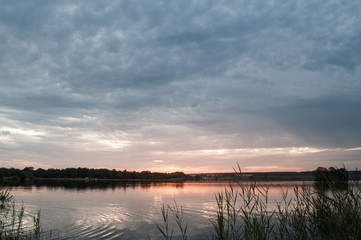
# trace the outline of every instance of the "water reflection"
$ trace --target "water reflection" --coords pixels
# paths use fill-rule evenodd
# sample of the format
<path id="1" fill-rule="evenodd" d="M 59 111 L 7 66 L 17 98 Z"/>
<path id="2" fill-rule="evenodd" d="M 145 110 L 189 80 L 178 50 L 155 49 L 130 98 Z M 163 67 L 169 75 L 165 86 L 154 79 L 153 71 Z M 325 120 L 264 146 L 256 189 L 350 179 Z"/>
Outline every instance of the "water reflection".
<path id="1" fill-rule="evenodd" d="M 159 239 L 159 232 L 155 226 L 156 223 L 162 224 L 162 219 L 160 209 L 163 204 L 173 205 L 175 200 L 179 206 L 183 207 L 185 220 L 189 225 L 189 239 L 208 239 L 211 227 L 210 221 L 215 218 L 217 206 L 214 195 L 231 186 L 237 189 L 237 184 L 226 182 L 140 182 L 102 181 L 37 181 L 31 186 L 12 187 L 11 192 L 18 203 L 26 205 L 27 217 L 31 215 L 41 208 L 41 218 L 44 231 L 52 231 L 60 235 L 55 239 L 147 239 L 148 235 L 152 239 Z M 270 202 L 275 203 L 281 198 L 283 190 L 292 192 L 294 186 L 305 184 L 304 182 L 267 182 L 259 184 L 262 186 L 270 185 L 269 192 Z M 252 183 L 244 182 L 247 186 Z"/>
<path id="2" fill-rule="evenodd" d="M 313 185 L 316 191 L 319 192 L 326 192 L 332 190 L 341 191 L 346 190 L 350 187 L 350 183 L 349 181 L 336 181 L 332 182 L 328 181 L 315 181 Z M 354 183 L 351 184 L 352 185 L 354 185 Z"/>
<path id="3" fill-rule="evenodd" d="M 173 188 L 184 188 L 184 182 L 165 182 L 143 181 L 127 181 L 105 180 L 76 180 L 50 179 L 52 180 L 44 179 L 36 179 L 30 183 L 24 184 L 16 183 L 16 182 L 8 184 L 7 182 L 6 187 L 21 187 L 25 190 L 32 190 L 33 187 L 40 188 L 46 187 L 50 189 L 53 188 L 59 188 L 67 190 L 85 191 L 86 190 L 96 190 L 109 189 L 116 190 L 123 189 L 121 190 L 134 189 L 141 188 L 146 190 L 155 187 L 165 186 Z"/>

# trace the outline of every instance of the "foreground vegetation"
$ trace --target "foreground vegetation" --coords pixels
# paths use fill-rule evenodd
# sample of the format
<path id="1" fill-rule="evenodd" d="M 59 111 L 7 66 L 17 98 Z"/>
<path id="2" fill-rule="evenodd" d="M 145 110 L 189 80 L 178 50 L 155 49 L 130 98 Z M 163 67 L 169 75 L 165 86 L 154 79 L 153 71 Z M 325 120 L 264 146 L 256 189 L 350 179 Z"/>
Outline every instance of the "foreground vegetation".
<path id="1" fill-rule="evenodd" d="M 231 189 L 217 195 L 217 204 L 218 208 L 216 221 L 213 224 L 215 230 L 214 239 L 361 239 L 361 196 L 359 187 L 349 188 L 341 191 L 332 189 L 328 192 L 313 192 L 310 187 L 294 187 L 294 196 L 290 197 L 288 193 L 284 193 L 283 199 L 277 203 L 277 209 L 273 210 L 268 208 L 268 187 L 260 187 L 253 183 L 251 186 L 247 187 L 241 185 L 238 191 Z"/>
<path id="2" fill-rule="evenodd" d="M 295 186 L 292 193 L 284 192 L 281 200 L 276 203 L 276 208 L 270 210 L 269 187 L 254 183 L 250 185 L 244 185 L 240 182 L 237 189 L 231 187 L 216 195 L 217 208 L 216 219 L 212 221 L 213 229 L 210 239 L 221 240 L 245 239 L 250 240 L 291 240 L 295 239 L 306 240 L 310 239 L 317 240 L 361 239 L 361 189 L 359 183 L 355 184 L 348 183 L 340 185 L 334 181 L 324 178 L 317 180 L 325 183 L 321 187 L 301 186 Z M 183 240 L 187 239 L 188 224 L 183 222 L 183 210 L 176 205 L 162 208 L 163 226 L 157 225 L 164 239 L 172 239 L 175 232 L 174 228 L 170 227 L 169 212 L 175 219 L 178 235 Z"/>
<path id="3" fill-rule="evenodd" d="M 36 240 L 40 239 L 41 232 L 40 221 L 40 211 L 33 217 L 33 228 L 27 228 L 23 226 L 24 218 L 23 220 L 25 207 L 23 206 L 18 210 L 17 210 L 13 201 L 12 195 L 6 190 L 2 190 L 0 193 L 0 240 L 32 240 L 32 239 Z"/>

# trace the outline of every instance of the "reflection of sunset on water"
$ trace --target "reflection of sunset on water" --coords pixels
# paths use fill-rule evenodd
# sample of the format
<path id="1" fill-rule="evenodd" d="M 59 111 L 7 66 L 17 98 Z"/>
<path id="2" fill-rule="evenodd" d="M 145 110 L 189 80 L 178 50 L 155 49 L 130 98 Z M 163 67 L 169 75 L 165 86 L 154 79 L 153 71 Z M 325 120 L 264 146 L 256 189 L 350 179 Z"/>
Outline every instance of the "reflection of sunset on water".
<path id="1" fill-rule="evenodd" d="M 223 193 L 227 189 L 241 190 L 237 183 L 225 182 L 113 182 L 109 185 L 104 186 L 105 182 L 99 181 L 101 185 L 92 185 L 85 187 L 81 184 L 77 187 L 71 185 L 63 186 L 13 187 L 9 190 L 14 195 L 18 208 L 24 203 L 26 207 L 25 211 L 26 223 L 31 224 L 31 215 L 41 208 L 41 217 L 44 231 L 50 230 L 59 230 L 61 236 L 75 236 L 85 240 L 90 236 L 102 236 L 103 232 L 108 232 L 119 238 L 124 231 L 130 234 L 139 229 L 144 229 L 139 238 L 145 238 L 148 233 L 158 234 L 154 223 L 162 223 L 161 212 L 161 206 L 172 207 L 176 204 L 184 211 L 184 220 L 192 226 L 189 230 L 190 235 L 209 230 L 211 220 L 214 220 L 217 209 L 216 194 Z M 293 195 L 293 186 L 303 184 L 303 182 L 260 182 L 257 187 L 261 188 L 268 186 L 268 209 L 272 210 L 281 199 L 283 192 L 288 191 L 289 196 Z M 243 182 L 245 188 L 250 187 L 251 182 Z"/>

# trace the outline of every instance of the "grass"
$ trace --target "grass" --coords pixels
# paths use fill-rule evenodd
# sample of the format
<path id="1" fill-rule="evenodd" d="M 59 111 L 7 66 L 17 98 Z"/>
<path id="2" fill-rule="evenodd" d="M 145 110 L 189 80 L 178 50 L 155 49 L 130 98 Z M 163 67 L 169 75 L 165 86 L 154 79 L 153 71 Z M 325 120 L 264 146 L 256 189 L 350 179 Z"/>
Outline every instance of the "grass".
<path id="1" fill-rule="evenodd" d="M 211 222 L 213 229 L 208 238 L 216 240 L 266 240 L 270 239 L 279 240 L 288 240 L 293 239 L 306 240 L 310 239 L 315 240 L 320 240 L 361 239 L 361 189 L 359 184 L 348 184 L 342 189 L 338 188 L 320 189 L 314 188 L 310 186 L 298 186 L 294 187 L 292 196 L 288 192 L 284 192 L 282 198 L 276 203 L 276 209 L 269 209 L 270 202 L 268 193 L 269 187 L 254 183 L 250 185 L 244 185 L 239 183 L 236 189 L 231 187 L 216 195 L 217 210 L 215 219 Z M 170 206 L 162 208 L 163 220 L 165 224 L 165 231 L 157 225 L 164 239 L 172 239 L 173 235 L 174 229 L 169 227 L 169 208 L 176 219 L 176 227 L 180 230 L 183 239 L 187 239 L 186 232 L 184 226 L 189 226 L 177 220 L 178 219 L 182 220 L 183 216 L 182 209 L 178 207 L 175 202 L 175 207 Z M 177 211 L 173 211 L 170 209 L 177 209 Z"/>
<path id="2" fill-rule="evenodd" d="M 41 236 L 40 213 L 39 211 L 33 218 L 34 225 L 32 229 L 29 229 L 23 226 L 24 218 L 23 220 L 25 210 L 24 206 L 21 206 L 20 209 L 16 209 L 15 204 L 13 201 L 13 196 L 6 190 L 2 190 L 0 193 L 0 240 L 39 240 Z"/>

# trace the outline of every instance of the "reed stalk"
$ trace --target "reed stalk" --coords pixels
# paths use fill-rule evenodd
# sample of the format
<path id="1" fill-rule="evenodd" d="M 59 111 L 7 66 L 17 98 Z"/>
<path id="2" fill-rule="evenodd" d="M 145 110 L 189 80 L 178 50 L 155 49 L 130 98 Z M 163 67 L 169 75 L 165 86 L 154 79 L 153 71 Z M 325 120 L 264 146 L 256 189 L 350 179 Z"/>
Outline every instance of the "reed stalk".
<path id="1" fill-rule="evenodd" d="M 361 239 L 361 188 L 359 183 L 353 183 L 343 184 L 344 188 L 339 188 L 340 184 L 329 183 L 327 189 L 320 189 L 310 186 L 297 186 L 293 188 L 293 193 L 291 196 L 288 191 L 283 192 L 282 199 L 275 202 L 276 208 L 269 209 L 270 202 L 269 197 L 269 186 L 265 186 L 255 183 L 249 185 L 245 185 L 240 182 L 235 190 L 232 186 L 215 195 L 217 210 L 215 214 L 215 219 L 211 221 L 213 228 L 210 239 L 217 240 L 307 240 L 324 240 Z M 178 227 L 182 233 L 182 239 L 187 239 L 186 235 L 188 224 L 182 223 L 183 219 L 182 207 L 180 209 L 175 201 L 175 207 L 162 207 L 163 219 L 165 223 L 165 230 L 163 230 L 157 225 L 165 239 L 172 239 L 173 229 L 169 235 L 169 227 L 168 209 L 170 209 L 176 220 Z"/>
<path id="2" fill-rule="evenodd" d="M 0 193 L 0 240 L 40 240 L 41 236 L 40 211 L 33 217 L 34 225 L 33 229 L 29 229 L 23 226 L 25 209 L 23 205 L 17 210 L 14 202 L 13 201 L 13 197 L 8 190 L 2 190 Z"/>

